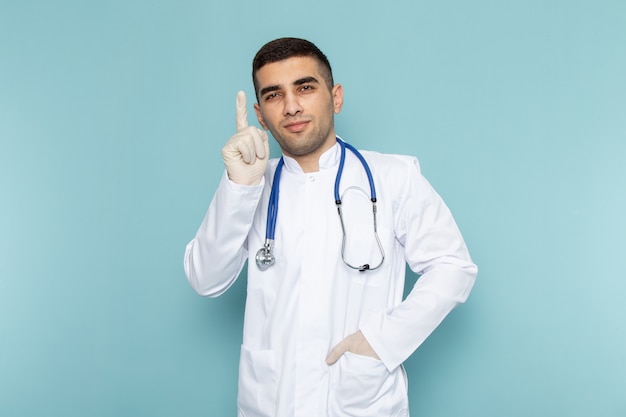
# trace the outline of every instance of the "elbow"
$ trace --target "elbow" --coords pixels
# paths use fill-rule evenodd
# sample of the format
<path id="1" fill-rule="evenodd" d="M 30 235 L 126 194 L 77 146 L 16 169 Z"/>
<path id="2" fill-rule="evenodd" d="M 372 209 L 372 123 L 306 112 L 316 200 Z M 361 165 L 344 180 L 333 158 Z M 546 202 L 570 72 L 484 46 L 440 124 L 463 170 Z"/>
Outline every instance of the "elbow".
<path id="1" fill-rule="evenodd" d="M 474 286 L 476 280 L 478 269 L 476 265 L 471 262 L 464 263 L 450 262 L 441 262 L 426 269 L 418 282 L 429 287 L 434 291 L 442 296 L 447 298 L 456 305 L 461 304 L 466 302 Z"/>
<path id="2" fill-rule="evenodd" d="M 476 265 L 472 263 L 460 269 L 460 273 L 463 277 L 462 279 L 464 282 L 464 288 L 459 295 L 459 304 L 466 302 L 475 284 L 478 272 L 478 269 Z"/>
<path id="3" fill-rule="evenodd" d="M 194 291 L 199 295 L 212 298 L 218 297 L 228 290 L 238 276 L 239 270 L 233 274 L 229 273 L 229 269 L 225 266 L 205 258 L 197 249 L 192 241 L 187 246 L 184 258 L 184 270 L 187 280 Z"/>
<path id="4" fill-rule="evenodd" d="M 201 296 L 213 298 L 218 296 L 225 292 L 228 287 L 221 289 L 215 286 L 210 278 L 211 274 L 204 271 L 196 265 L 194 264 L 192 259 L 185 257 L 184 267 L 185 273 L 188 282 L 194 291 Z"/>

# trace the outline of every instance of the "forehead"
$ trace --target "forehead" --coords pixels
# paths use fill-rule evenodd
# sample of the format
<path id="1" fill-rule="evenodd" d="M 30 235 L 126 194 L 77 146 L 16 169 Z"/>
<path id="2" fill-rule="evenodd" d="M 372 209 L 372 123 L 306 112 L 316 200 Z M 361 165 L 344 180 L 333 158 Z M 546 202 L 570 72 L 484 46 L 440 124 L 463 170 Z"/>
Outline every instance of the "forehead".
<path id="1" fill-rule="evenodd" d="M 296 81 L 306 77 L 314 77 L 321 83 L 323 78 L 317 60 L 311 57 L 293 57 L 284 60 L 266 64 L 257 71 L 256 76 L 257 82 L 259 86 L 259 90 L 271 86 L 285 86 L 290 85 Z"/>

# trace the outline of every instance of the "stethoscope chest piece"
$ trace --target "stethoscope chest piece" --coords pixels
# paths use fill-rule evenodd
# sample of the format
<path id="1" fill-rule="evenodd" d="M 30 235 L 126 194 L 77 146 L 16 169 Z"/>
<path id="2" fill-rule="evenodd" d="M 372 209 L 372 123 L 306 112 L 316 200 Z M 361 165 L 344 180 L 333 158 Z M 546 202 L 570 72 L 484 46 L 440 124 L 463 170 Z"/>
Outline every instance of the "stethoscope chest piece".
<path id="1" fill-rule="evenodd" d="M 267 243 L 262 247 L 258 250 L 255 257 L 258 268 L 262 271 L 266 270 L 275 263 L 275 258 L 271 251 L 271 244 Z"/>

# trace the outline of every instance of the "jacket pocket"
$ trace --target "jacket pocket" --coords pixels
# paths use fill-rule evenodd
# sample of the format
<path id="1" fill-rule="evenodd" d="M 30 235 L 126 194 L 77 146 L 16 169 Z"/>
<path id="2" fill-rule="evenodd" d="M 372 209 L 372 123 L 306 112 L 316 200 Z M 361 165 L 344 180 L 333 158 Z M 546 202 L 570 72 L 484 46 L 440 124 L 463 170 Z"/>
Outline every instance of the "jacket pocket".
<path id="1" fill-rule="evenodd" d="M 249 350 L 242 345 L 241 352 L 239 370 L 238 395 L 238 415 L 248 417 L 275 417 L 275 403 L 277 388 L 276 353 L 272 350 Z"/>
<path id="2" fill-rule="evenodd" d="M 333 417 L 391 417 L 408 416 L 408 402 L 406 382 L 400 366 L 390 373 L 381 361 L 376 359 L 346 352 L 335 365 L 331 366 L 328 407 L 328 416 Z"/>

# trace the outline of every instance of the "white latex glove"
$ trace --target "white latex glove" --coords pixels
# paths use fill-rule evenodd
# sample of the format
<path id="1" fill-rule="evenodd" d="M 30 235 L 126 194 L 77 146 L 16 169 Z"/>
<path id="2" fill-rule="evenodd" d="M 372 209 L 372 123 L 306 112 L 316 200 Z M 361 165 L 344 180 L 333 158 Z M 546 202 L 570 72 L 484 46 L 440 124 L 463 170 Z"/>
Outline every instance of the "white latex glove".
<path id="1" fill-rule="evenodd" d="M 332 349 L 327 358 L 326 361 L 328 365 L 332 365 L 346 352 L 350 352 L 359 355 L 371 357 L 380 360 L 380 359 L 360 330 L 350 335 L 345 338 Z"/>
<path id="2" fill-rule="evenodd" d="M 236 107 L 236 125 L 237 131 L 226 143 L 222 149 L 223 160 L 230 180 L 241 185 L 258 185 L 265 171 L 269 158 L 269 146 L 267 133 L 259 128 L 252 126 L 248 126 L 246 103 L 246 97 L 244 92 L 240 91 L 237 96 Z"/>

